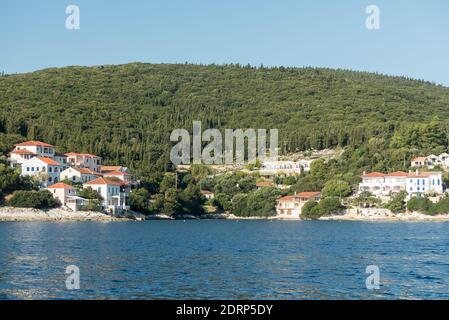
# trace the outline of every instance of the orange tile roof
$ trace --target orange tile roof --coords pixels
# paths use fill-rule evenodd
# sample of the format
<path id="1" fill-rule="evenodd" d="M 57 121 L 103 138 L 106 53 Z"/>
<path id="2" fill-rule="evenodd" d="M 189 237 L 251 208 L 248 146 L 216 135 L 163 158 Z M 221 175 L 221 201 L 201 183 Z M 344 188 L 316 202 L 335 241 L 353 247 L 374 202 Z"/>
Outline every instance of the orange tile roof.
<path id="1" fill-rule="evenodd" d="M 101 171 L 121 171 L 119 170 L 124 167 L 120 166 L 101 166 Z"/>
<path id="2" fill-rule="evenodd" d="M 439 172 L 417 172 L 419 173 L 414 172 L 416 173 L 411 173 L 407 175 L 407 177 L 414 178 L 423 178 L 431 176 L 429 175 L 442 174 Z"/>
<path id="3" fill-rule="evenodd" d="M 14 145 L 17 146 L 33 146 L 50 147 L 54 147 L 54 146 L 43 142 L 37 141 L 27 141 Z"/>
<path id="4" fill-rule="evenodd" d="M 386 176 L 393 177 L 404 177 L 408 176 L 408 173 L 401 171 L 395 171 L 397 172 L 393 172 L 386 175 Z"/>
<path id="5" fill-rule="evenodd" d="M 361 176 L 364 178 L 369 178 L 384 177 L 385 175 L 385 174 L 378 172 L 373 172 L 369 173 Z"/>
<path id="6" fill-rule="evenodd" d="M 69 157 L 72 156 L 91 157 L 89 158 L 101 158 L 101 157 L 94 155 L 86 153 L 79 153 L 71 152 L 69 153 L 65 153 L 65 155 Z"/>
<path id="7" fill-rule="evenodd" d="M 98 178 L 86 183 L 86 185 L 115 185 L 119 186 L 123 184 L 122 183 L 114 181 L 111 180 L 103 177 L 100 177 Z"/>
<path id="8" fill-rule="evenodd" d="M 427 159 L 427 157 L 417 157 L 412 160 L 413 161 L 426 161 Z"/>
<path id="9" fill-rule="evenodd" d="M 22 149 L 18 150 L 15 150 L 10 153 L 13 154 L 28 154 L 35 155 L 37 154 L 28 150 Z"/>
<path id="10" fill-rule="evenodd" d="M 122 175 L 129 176 L 130 174 L 125 172 L 117 171 L 111 171 L 109 172 L 110 171 L 104 173 L 105 176 L 111 175 L 115 176 L 116 175 Z"/>
<path id="11" fill-rule="evenodd" d="M 54 160 L 49 158 L 43 157 L 37 157 L 37 159 L 38 159 L 49 165 L 57 166 L 61 165 L 61 164 Z"/>
<path id="12" fill-rule="evenodd" d="M 320 192 L 301 192 L 297 194 L 298 197 L 305 198 L 310 198 L 318 196 L 322 195 L 321 194 Z"/>
<path id="13" fill-rule="evenodd" d="M 76 189 L 72 186 L 64 183 L 57 183 L 55 184 L 54 184 L 48 187 L 48 189 Z"/>
<path id="14" fill-rule="evenodd" d="M 278 199 L 277 201 L 292 201 L 296 198 L 298 198 L 298 197 L 291 195 L 287 195 L 289 196 L 285 196 Z"/>
<path id="15" fill-rule="evenodd" d="M 261 181 L 256 183 L 256 187 L 269 187 L 273 186 L 273 183 L 269 181 Z"/>

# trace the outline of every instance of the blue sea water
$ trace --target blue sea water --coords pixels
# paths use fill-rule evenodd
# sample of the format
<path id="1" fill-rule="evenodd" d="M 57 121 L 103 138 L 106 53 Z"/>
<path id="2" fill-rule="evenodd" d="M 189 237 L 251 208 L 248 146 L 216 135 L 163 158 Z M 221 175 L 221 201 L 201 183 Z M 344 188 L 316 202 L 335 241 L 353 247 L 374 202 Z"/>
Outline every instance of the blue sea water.
<path id="1" fill-rule="evenodd" d="M 449 223 L 425 222 L 311 222 L 201 220 L 197 221 L 157 221 L 106 223 L 88 222 L 6 222 L 0 223 L 0 299 L 449 299 Z M 80 290 L 68 290 L 65 284 L 67 276 L 64 271 L 68 265 L 77 265 L 80 271 Z M 367 290 L 365 283 L 367 277 L 366 268 L 369 264 L 379 266 L 381 287 L 377 290 Z"/>

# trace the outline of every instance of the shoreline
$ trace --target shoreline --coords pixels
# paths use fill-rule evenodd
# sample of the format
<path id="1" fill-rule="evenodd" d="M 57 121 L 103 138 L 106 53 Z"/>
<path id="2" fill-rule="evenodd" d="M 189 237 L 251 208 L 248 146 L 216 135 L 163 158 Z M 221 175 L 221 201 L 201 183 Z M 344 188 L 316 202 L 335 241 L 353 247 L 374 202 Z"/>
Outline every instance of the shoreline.
<path id="1" fill-rule="evenodd" d="M 262 220 L 271 221 L 309 221 L 297 218 L 289 218 L 276 216 L 264 217 L 255 216 L 253 217 L 239 217 L 229 213 L 218 213 L 208 214 L 201 216 L 187 216 L 173 217 L 159 214 L 147 216 L 143 218 L 137 218 L 131 214 L 123 217 L 114 217 L 101 212 L 93 211 L 79 211 L 75 212 L 60 208 L 44 210 L 28 208 L 0 207 L 0 222 L 69 222 L 80 222 L 84 221 L 103 222 L 120 222 L 133 221 L 156 220 L 223 220 L 246 221 Z M 316 221 L 349 221 L 374 222 L 449 222 L 449 214 L 431 216 L 415 212 L 411 213 L 402 213 L 394 214 L 383 209 L 360 210 L 350 209 L 345 214 L 319 217 Z"/>
<path id="2" fill-rule="evenodd" d="M 58 208 L 48 210 L 44 210 L 31 208 L 0 207 L 0 222 L 34 222 L 32 221 L 41 222 L 66 222 L 75 221 L 79 222 L 86 221 L 109 222 L 120 221 L 135 221 L 128 218 L 113 217 L 101 212 L 91 211 L 79 211 L 75 212 Z"/>

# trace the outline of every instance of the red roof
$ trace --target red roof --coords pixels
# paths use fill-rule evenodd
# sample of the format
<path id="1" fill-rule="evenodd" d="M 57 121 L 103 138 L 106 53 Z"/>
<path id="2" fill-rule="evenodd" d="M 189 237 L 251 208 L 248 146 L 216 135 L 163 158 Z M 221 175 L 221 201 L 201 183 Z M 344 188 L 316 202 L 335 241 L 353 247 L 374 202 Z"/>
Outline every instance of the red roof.
<path id="1" fill-rule="evenodd" d="M 79 153 L 72 152 L 64 154 L 69 157 L 72 156 L 77 156 L 93 158 L 101 158 L 101 157 L 94 155 L 86 153 Z"/>
<path id="2" fill-rule="evenodd" d="M 395 171 L 397 172 L 390 173 L 385 176 L 396 177 L 404 177 L 408 176 L 408 173 L 401 171 Z"/>
<path id="3" fill-rule="evenodd" d="M 297 194 L 298 197 L 305 198 L 310 198 L 319 196 L 322 194 L 319 192 L 301 192 Z"/>
<path id="4" fill-rule="evenodd" d="M 256 187 L 269 187 L 273 186 L 273 183 L 268 181 L 261 181 L 256 183 Z"/>
<path id="5" fill-rule="evenodd" d="M 123 168 L 125 167 L 119 166 L 101 166 L 101 171 L 119 171 Z"/>
<path id="6" fill-rule="evenodd" d="M 306 198 L 312 198 L 320 196 L 322 194 L 319 192 L 301 192 L 295 195 L 290 195 L 279 198 L 278 201 L 294 201 L 295 199 Z"/>
<path id="7" fill-rule="evenodd" d="M 36 155 L 36 153 L 30 151 L 25 149 L 21 149 L 19 150 L 15 150 L 10 153 L 13 154 L 25 154 Z"/>
<path id="8" fill-rule="evenodd" d="M 72 186 L 64 183 L 56 183 L 56 184 L 49 186 L 48 189 L 76 189 Z"/>
<path id="9" fill-rule="evenodd" d="M 120 186 L 123 184 L 120 182 L 112 181 L 112 180 L 102 177 L 100 177 L 98 178 L 86 183 L 86 185 L 115 185 Z"/>
<path id="10" fill-rule="evenodd" d="M 37 159 L 38 159 L 49 165 L 58 166 L 61 164 L 56 161 L 52 159 L 44 157 L 37 157 Z"/>
<path id="11" fill-rule="evenodd" d="M 16 147 L 19 146 L 33 146 L 50 147 L 54 147 L 54 146 L 43 142 L 37 141 L 27 141 L 15 145 Z"/>
<path id="12" fill-rule="evenodd" d="M 385 175 L 385 174 L 378 172 L 373 172 L 366 174 L 362 175 L 363 178 L 369 178 L 384 177 Z"/>

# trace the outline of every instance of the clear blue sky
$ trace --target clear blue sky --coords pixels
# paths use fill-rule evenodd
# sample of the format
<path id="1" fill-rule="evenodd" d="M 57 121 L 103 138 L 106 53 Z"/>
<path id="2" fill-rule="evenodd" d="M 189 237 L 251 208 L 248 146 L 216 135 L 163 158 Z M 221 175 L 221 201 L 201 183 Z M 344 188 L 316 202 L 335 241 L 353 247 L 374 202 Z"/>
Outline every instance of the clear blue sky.
<path id="1" fill-rule="evenodd" d="M 380 72 L 393 75 L 403 75 L 449 85 L 449 0 L 408 1 L 404 0 L 237 0 L 74 0 L 68 1 L 62 0 L 0 0 L 0 69 L 8 73 L 27 72 L 43 68 L 76 65 L 120 64 L 134 61 L 157 63 L 236 63 L 257 65 L 316 66 Z M 365 7 L 371 4 L 378 5 L 381 11 L 381 30 L 370 31 L 365 28 Z M 65 29 L 65 7 L 70 4 L 78 5 L 81 12 L 81 30 Z"/>

